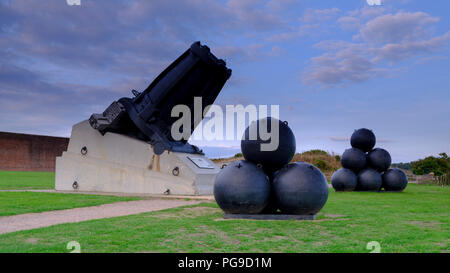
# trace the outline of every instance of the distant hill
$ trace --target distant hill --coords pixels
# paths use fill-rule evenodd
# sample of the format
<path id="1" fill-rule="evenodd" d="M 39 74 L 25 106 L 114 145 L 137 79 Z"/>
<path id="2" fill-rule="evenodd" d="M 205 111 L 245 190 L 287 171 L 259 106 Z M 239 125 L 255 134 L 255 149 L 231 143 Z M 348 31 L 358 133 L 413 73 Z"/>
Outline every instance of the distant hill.
<path id="1" fill-rule="evenodd" d="M 329 181 L 331 176 L 335 170 L 341 168 L 340 160 L 340 156 L 333 153 L 329 153 L 325 151 L 321 150 L 312 150 L 301 153 L 295 154 L 291 162 L 307 162 L 312 164 L 319 168 L 325 175 Z M 219 166 L 238 160 L 243 160 L 242 154 L 239 153 L 232 157 L 227 158 L 211 159 Z"/>
<path id="2" fill-rule="evenodd" d="M 320 169 L 324 173 L 328 180 L 330 180 L 332 175 L 337 169 L 341 168 L 340 157 L 339 155 L 335 155 L 334 153 L 330 153 L 322 150 L 312 150 L 301 153 L 295 154 L 291 162 L 307 162 L 314 165 Z"/>
<path id="3" fill-rule="evenodd" d="M 398 168 L 406 170 L 411 170 L 412 166 L 412 164 L 410 163 L 393 163 L 392 166 L 394 168 Z"/>

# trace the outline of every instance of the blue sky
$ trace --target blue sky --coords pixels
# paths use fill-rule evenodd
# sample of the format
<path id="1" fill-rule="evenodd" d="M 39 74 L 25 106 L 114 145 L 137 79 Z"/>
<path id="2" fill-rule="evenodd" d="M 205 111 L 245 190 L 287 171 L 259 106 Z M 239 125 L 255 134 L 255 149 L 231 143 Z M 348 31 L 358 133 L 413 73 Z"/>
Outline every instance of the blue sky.
<path id="1" fill-rule="evenodd" d="M 69 136 L 73 124 L 105 109 L 113 100 L 130 95 L 130 89 L 142 90 L 195 40 L 207 44 L 217 56 L 226 60 L 233 73 L 217 100 L 217 104 L 280 104 L 280 119 L 288 121 L 296 136 L 298 152 L 313 149 L 322 149 L 339 154 L 349 147 L 348 139 L 354 129 L 364 127 L 373 129 L 377 136 L 377 146 L 389 150 L 394 162 L 409 161 L 444 152 L 450 153 L 450 64 L 450 1 L 386 0 L 379 6 L 369 6 L 366 0 L 343 1 L 283 0 L 276 1 L 232 0 L 224 1 L 202 0 L 177 1 L 173 0 L 134 1 L 112 0 L 81 0 L 81 6 L 68 6 L 65 0 L 0 0 L 0 131 L 6 131 L 63 136 Z M 239 141 L 203 141 L 201 145 L 210 156 L 235 154 L 239 149 Z"/>

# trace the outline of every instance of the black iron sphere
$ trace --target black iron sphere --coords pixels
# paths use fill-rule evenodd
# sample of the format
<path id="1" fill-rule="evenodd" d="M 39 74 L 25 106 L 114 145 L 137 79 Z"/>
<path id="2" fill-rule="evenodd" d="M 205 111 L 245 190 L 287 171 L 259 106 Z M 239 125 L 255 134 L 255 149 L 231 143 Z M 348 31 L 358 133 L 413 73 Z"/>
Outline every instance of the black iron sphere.
<path id="1" fill-rule="evenodd" d="M 382 183 L 382 177 L 381 173 L 380 173 L 375 170 L 370 168 L 367 168 L 359 172 L 358 177 L 358 185 L 357 183 L 356 191 L 378 191 L 381 189 Z"/>
<path id="2" fill-rule="evenodd" d="M 380 148 L 376 148 L 370 152 L 369 153 L 367 157 L 369 167 L 375 169 L 380 172 L 384 172 L 384 171 L 388 170 L 391 164 L 391 157 L 389 153 L 385 150 Z"/>
<path id="3" fill-rule="evenodd" d="M 351 146 L 355 148 L 357 148 L 365 152 L 371 151 L 370 150 L 374 147 L 376 142 L 376 138 L 374 134 L 371 130 L 364 128 L 360 128 L 362 129 L 355 130 L 351 137 Z"/>
<path id="4" fill-rule="evenodd" d="M 362 169 L 366 166 L 366 159 L 367 155 L 362 150 L 355 148 L 346 149 L 341 158 L 341 163 L 344 168 L 350 169 L 356 172 L 357 172 Z"/>
<path id="5" fill-rule="evenodd" d="M 295 137 L 287 122 L 280 121 L 274 118 L 268 117 L 257 121 L 250 124 L 244 132 L 241 142 L 241 147 L 242 153 L 245 159 L 256 164 L 260 164 L 266 172 L 274 172 L 290 162 L 295 153 L 296 145 Z M 272 151 L 261 151 L 261 144 L 266 144 L 272 141 L 270 139 L 262 140 L 259 131 L 260 125 L 266 131 L 271 132 L 271 119 L 273 119 L 278 122 L 279 134 L 278 148 Z M 255 132 L 255 137 L 251 140 L 252 134 L 249 132 Z"/>
<path id="6" fill-rule="evenodd" d="M 286 214 L 309 215 L 313 215 L 320 211 L 327 201 L 328 195 L 328 184 L 326 179 L 322 172 L 317 167 L 305 162 L 296 162 L 287 165 L 280 170 L 274 179 L 273 184 L 273 189 L 276 200 L 281 213 Z"/>
<path id="7" fill-rule="evenodd" d="M 259 213 L 268 205 L 270 190 L 270 183 L 268 178 L 261 168 L 253 163 L 244 160 L 240 160 L 229 164 L 220 171 L 216 178 L 214 186 L 214 197 L 219 206 L 225 213 L 236 214 L 254 214 Z"/>
<path id="8" fill-rule="evenodd" d="M 334 172 L 334 173 L 331 178 L 331 182 L 333 187 L 336 191 L 352 191 L 356 188 L 357 184 L 357 176 L 352 170 L 344 168 L 342 168 Z"/>
<path id="9" fill-rule="evenodd" d="M 273 172 L 265 173 L 268 175 L 271 186 L 271 190 L 268 203 L 261 213 L 264 214 L 274 214 L 278 212 L 278 205 L 277 205 L 273 189 L 273 181 L 278 172 L 279 171 L 271 173 Z"/>
<path id="10" fill-rule="evenodd" d="M 387 191 L 392 191 L 399 192 L 403 191 L 406 187 L 408 183 L 408 179 L 405 173 L 401 170 L 397 168 L 393 168 L 388 170 L 384 173 L 382 177 L 383 181 L 383 188 Z"/>

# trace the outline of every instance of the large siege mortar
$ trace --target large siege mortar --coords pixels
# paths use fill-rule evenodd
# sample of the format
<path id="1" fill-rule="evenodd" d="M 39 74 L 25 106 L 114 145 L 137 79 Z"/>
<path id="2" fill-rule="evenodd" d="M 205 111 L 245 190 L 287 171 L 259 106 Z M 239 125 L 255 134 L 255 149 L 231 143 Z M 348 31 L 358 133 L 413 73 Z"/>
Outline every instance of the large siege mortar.
<path id="1" fill-rule="evenodd" d="M 56 190 L 67 190 L 132 193 L 194 195 L 212 194 L 214 180 L 219 170 L 217 166 L 204 156 L 200 149 L 188 143 L 186 139 L 176 140 L 171 135 L 172 124 L 180 117 L 172 117 L 171 113 L 174 106 L 185 105 L 190 108 L 191 118 L 190 134 L 203 118 L 194 116 L 194 97 L 202 97 L 202 109 L 213 103 L 231 74 L 224 61 L 215 57 L 210 51 L 208 47 L 196 42 L 185 52 L 162 72 L 143 92 L 133 90 L 134 98 L 122 98 L 113 102 L 102 114 L 93 114 L 90 118 L 73 126 L 68 150 L 56 159 Z"/>

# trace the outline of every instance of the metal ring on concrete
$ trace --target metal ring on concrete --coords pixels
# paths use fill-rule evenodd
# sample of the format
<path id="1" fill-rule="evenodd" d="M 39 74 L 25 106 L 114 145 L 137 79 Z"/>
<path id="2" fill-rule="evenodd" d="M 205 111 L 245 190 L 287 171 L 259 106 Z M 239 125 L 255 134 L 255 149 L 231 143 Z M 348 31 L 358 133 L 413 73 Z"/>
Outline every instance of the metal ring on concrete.
<path id="1" fill-rule="evenodd" d="M 176 166 L 172 171 L 172 173 L 174 176 L 178 176 L 180 172 L 179 167 Z"/>

